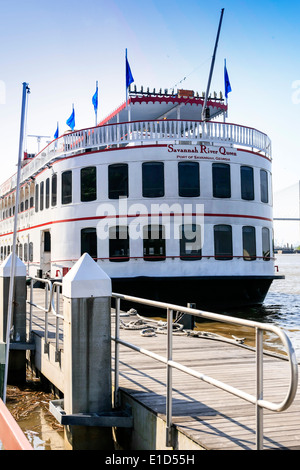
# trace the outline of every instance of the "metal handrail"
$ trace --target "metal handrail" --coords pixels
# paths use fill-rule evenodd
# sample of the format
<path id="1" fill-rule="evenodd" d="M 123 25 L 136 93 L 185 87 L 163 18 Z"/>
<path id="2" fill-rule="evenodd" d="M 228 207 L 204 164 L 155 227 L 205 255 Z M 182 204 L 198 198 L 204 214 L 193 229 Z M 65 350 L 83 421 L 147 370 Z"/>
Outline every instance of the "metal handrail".
<path id="1" fill-rule="evenodd" d="M 260 451 L 263 447 L 263 409 L 279 412 L 286 410 L 292 403 L 296 395 L 298 379 L 298 365 L 294 349 L 290 340 L 286 333 L 276 326 L 214 313 L 190 308 L 162 302 L 154 301 L 116 293 L 112 293 L 116 303 L 115 337 L 111 337 L 115 342 L 115 404 L 118 404 L 119 380 L 119 345 L 121 344 L 161 362 L 166 364 L 167 368 L 167 387 L 166 410 L 166 446 L 171 448 L 172 444 L 171 426 L 172 428 L 172 368 L 175 368 L 192 376 L 250 402 L 256 406 L 256 449 Z M 201 373 L 172 360 L 172 332 L 173 310 L 191 315 L 216 321 L 249 327 L 255 329 L 256 335 L 256 397 L 250 394 Z M 121 300 L 129 301 L 163 309 L 167 311 L 167 358 L 145 349 L 120 339 L 119 331 L 120 305 Z M 287 394 L 281 403 L 273 403 L 263 399 L 263 331 L 268 331 L 273 333 L 279 337 L 286 350 L 290 368 L 290 381 Z"/>
<path id="2" fill-rule="evenodd" d="M 32 331 L 32 307 L 34 307 L 45 312 L 45 335 L 44 339 L 45 343 L 44 348 L 44 352 L 48 352 L 49 346 L 48 334 L 49 328 L 49 313 L 53 314 L 56 320 L 55 323 L 55 361 L 58 362 L 60 361 L 59 334 L 59 319 L 65 318 L 57 312 L 59 312 L 60 294 L 60 289 L 62 286 L 62 282 L 54 281 L 56 282 L 52 282 L 48 279 L 40 278 L 31 278 L 30 291 L 30 300 L 26 302 L 30 305 L 29 318 L 29 330 L 30 336 Z M 41 282 L 45 284 L 45 307 L 34 303 L 33 300 L 33 285 L 35 281 Z M 54 304 L 54 294 L 56 291 L 56 307 Z M 50 293 L 50 299 L 49 296 L 49 291 Z"/>

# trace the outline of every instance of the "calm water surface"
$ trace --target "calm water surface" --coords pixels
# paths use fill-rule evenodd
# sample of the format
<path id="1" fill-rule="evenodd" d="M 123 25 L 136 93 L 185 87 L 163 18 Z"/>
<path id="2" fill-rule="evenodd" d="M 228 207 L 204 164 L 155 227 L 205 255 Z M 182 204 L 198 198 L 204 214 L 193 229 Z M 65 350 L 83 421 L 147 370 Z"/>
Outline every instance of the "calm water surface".
<path id="1" fill-rule="evenodd" d="M 232 312 L 228 310 L 224 313 L 238 317 L 267 323 L 271 323 L 283 329 L 288 335 L 294 347 L 298 361 L 300 361 L 300 254 L 278 254 L 276 257 L 276 264 L 279 270 L 278 274 L 284 275 L 286 279 L 280 279 L 273 282 L 262 307 L 254 308 L 246 308 Z M 226 324 L 207 323 L 198 325 L 202 331 L 206 326 L 208 330 L 229 336 L 233 334 L 245 338 L 245 343 L 252 345 L 254 336 L 249 329 L 241 328 L 233 331 L 233 327 Z M 282 352 L 282 345 L 272 335 L 268 335 L 264 343 L 278 352 Z"/>

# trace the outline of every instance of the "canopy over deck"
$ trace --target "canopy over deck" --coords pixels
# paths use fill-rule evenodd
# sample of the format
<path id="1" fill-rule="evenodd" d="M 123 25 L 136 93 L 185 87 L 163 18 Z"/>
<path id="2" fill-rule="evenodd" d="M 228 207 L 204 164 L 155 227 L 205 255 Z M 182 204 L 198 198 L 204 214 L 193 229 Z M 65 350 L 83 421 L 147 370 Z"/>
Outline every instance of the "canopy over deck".
<path id="1" fill-rule="evenodd" d="M 175 94 L 169 94 L 165 92 L 141 92 L 134 91 L 130 91 L 127 106 L 125 102 L 118 108 L 104 119 L 98 125 L 112 124 L 120 122 L 153 120 L 160 119 L 171 119 L 192 120 L 194 121 L 201 120 L 201 115 L 204 103 L 204 97 L 196 96 L 192 90 L 180 90 Z M 224 102 L 221 94 L 218 99 L 215 93 L 213 97 L 209 97 L 207 104 L 209 111 L 209 120 L 210 120 L 227 111 L 227 106 Z"/>

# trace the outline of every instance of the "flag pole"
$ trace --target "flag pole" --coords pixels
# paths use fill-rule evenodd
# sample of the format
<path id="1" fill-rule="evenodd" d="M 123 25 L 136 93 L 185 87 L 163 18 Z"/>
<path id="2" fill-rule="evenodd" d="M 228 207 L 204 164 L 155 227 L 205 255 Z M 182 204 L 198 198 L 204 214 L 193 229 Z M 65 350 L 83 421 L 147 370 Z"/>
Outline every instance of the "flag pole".
<path id="1" fill-rule="evenodd" d="M 96 85 L 97 101 L 97 105 L 95 109 L 95 126 L 97 126 L 97 118 L 98 102 L 98 80 L 96 81 Z"/>
<path id="2" fill-rule="evenodd" d="M 125 50 L 125 63 L 126 71 L 125 69 L 126 85 L 125 83 L 126 89 L 126 108 L 127 106 L 128 92 L 127 77 L 127 47 Z"/>
<path id="3" fill-rule="evenodd" d="M 29 83 L 23 82 L 22 103 L 20 128 L 19 149 L 17 171 L 16 193 L 14 221 L 13 240 L 13 244 L 11 256 L 10 279 L 7 319 L 6 332 L 6 348 L 5 369 L 4 373 L 3 396 L 3 402 L 6 403 L 6 395 L 8 371 L 9 360 L 10 338 L 12 328 L 13 314 L 12 310 L 13 306 L 14 287 L 15 276 L 16 254 L 17 221 L 18 215 L 19 197 L 20 179 L 23 145 L 25 122 L 26 99 L 27 95 L 30 91 L 28 84 Z"/>
<path id="4" fill-rule="evenodd" d="M 202 115 L 201 117 L 202 121 L 206 120 L 205 117 L 207 103 L 210 87 L 213 72 L 216 54 L 219 38 L 221 27 L 223 17 L 224 9 L 224 7 L 221 11 L 221 15 L 218 28 L 216 40 L 212 59 L 209 77 L 206 90 L 205 99 L 202 111 Z"/>

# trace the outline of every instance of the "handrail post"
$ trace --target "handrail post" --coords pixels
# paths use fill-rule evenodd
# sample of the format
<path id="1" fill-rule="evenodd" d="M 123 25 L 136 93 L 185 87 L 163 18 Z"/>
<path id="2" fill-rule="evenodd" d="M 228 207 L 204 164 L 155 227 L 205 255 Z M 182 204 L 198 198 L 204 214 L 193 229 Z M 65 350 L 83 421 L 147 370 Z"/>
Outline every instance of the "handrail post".
<path id="1" fill-rule="evenodd" d="M 172 367 L 169 363 L 169 361 L 172 361 L 172 347 L 173 349 L 172 340 L 172 336 L 173 329 L 172 325 L 173 323 L 173 310 L 169 308 L 167 310 L 167 389 L 166 412 L 166 447 L 172 447 Z"/>
<path id="2" fill-rule="evenodd" d="M 32 322 L 33 302 L 33 282 L 34 282 L 33 278 L 31 278 L 30 285 L 30 301 L 29 318 L 29 331 L 28 340 L 31 341 L 32 339 Z"/>
<path id="3" fill-rule="evenodd" d="M 55 359 L 58 363 L 60 360 L 59 340 L 59 317 L 60 297 L 60 286 L 58 285 L 56 285 L 56 344 Z"/>
<path id="4" fill-rule="evenodd" d="M 44 353 L 48 353 L 49 349 L 48 336 L 48 314 L 49 310 L 48 295 L 48 283 L 46 283 L 45 286 L 45 333 L 44 342 L 45 340 L 44 347 Z"/>
<path id="5" fill-rule="evenodd" d="M 114 388 L 115 386 L 114 393 L 114 406 L 115 408 L 119 406 L 119 347 L 120 349 L 119 343 L 120 321 L 120 298 L 115 298 L 115 367 Z"/>
<path id="6" fill-rule="evenodd" d="M 263 450 L 263 408 L 259 405 L 258 401 L 263 399 L 263 330 L 259 328 L 256 328 L 256 446 L 257 450 Z"/>

